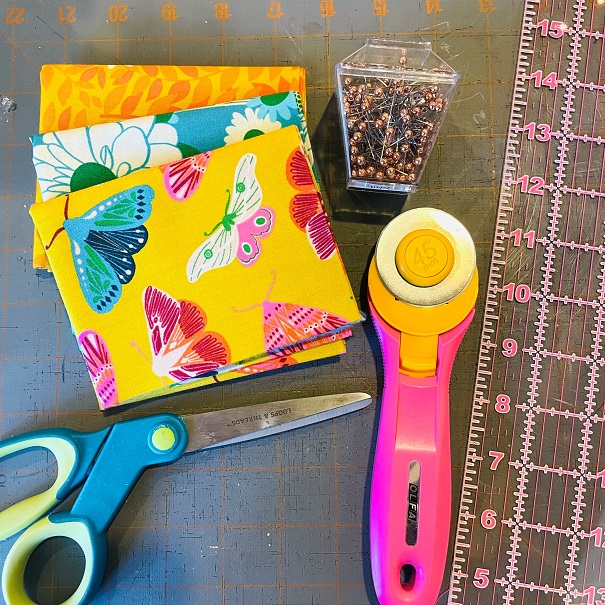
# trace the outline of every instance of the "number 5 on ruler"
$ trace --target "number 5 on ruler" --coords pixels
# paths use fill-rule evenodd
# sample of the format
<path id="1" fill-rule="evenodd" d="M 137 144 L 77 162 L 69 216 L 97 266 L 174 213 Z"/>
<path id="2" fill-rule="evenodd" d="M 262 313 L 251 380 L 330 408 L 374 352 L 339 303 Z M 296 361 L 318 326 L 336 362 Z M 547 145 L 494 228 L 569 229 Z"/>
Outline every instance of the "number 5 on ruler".
<path id="1" fill-rule="evenodd" d="M 489 583 L 489 570 L 484 568 L 477 568 L 475 572 L 473 583 L 477 588 L 482 589 L 487 587 Z"/>

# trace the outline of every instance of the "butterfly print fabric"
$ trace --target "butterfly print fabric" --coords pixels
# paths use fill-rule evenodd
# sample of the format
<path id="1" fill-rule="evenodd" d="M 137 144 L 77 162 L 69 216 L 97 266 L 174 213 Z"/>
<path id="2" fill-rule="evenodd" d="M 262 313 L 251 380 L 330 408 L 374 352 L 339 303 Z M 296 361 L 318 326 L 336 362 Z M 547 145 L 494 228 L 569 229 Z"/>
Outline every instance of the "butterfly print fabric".
<path id="1" fill-rule="evenodd" d="M 146 168 L 165 165 L 164 182 L 166 189 L 175 200 L 183 201 L 192 195 L 204 173 L 209 157 L 204 154 L 220 147 L 256 137 L 293 124 L 299 129 L 307 157 L 313 164 L 310 140 L 305 118 L 303 96 L 294 90 L 218 104 L 153 115 L 130 116 L 117 122 L 102 123 L 35 135 L 31 137 L 34 167 L 37 175 L 42 200 L 47 200 L 121 177 Z M 34 257 L 39 261 L 44 258 L 45 252 L 36 250 Z"/>
<path id="2" fill-rule="evenodd" d="M 187 265 L 188 278 L 192 282 L 197 281 L 204 272 L 228 265 L 236 258 L 245 266 L 253 265 L 261 254 L 259 239 L 268 236 L 274 225 L 274 212 L 268 207 L 260 207 L 263 198 L 262 189 L 255 175 L 256 157 L 252 154 L 246 154 L 239 161 L 236 168 L 232 188 L 227 190 L 227 204 L 222 218 L 209 233 L 204 233 L 208 238 L 191 256 Z"/>
<path id="3" fill-rule="evenodd" d="M 164 185 L 166 190 L 173 199 L 177 201 L 183 201 L 189 198 L 197 189 L 209 162 L 212 152 L 206 152 L 191 157 L 178 160 L 162 167 L 164 178 Z"/>
<path id="4" fill-rule="evenodd" d="M 330 259 L 336 253 L 336 245 L 324 207 L 307 159 L 300 149 L 295 149 L 288 160 L 288 179 L 292 186 L 299 191 L 290 201 L 290 215 L 295 224 L 306 233 L 310 243 L 320 260 Z"/>
<path id="5" fill-rule="evenodd" d="M 81 333 L 77 338 L 78 344 L 83 356 L 101 409 L 106 409 L 118 405 L 119 401 L 117 390 L 115 369 L 106 344 L 101 336 L 92 330 L 88 330 Z"/>
<path id="6" fill-rule="evenodd" d="M 292 126 L 192 157 L 196 167 L 184 165 L 171 173 L 166 165 L 137 172 L 31 206 L 30 212 L 47 252 L 56 281 L 102 408 L 113 406 L 297 364 L 344 352 L 344 339 L 361 317 L 336 245 L 317 248 L 310 244 L 307 215 L 294 221 L 291 216 L 291 201 L 296 195 L 318 193 L 297 127 Z M 318 194 L 312 217 L 326 215 Z"/>
<path id="7" fill-rule="evenodd" d="M 162 291 L 150 286 L 145 290 L 143 298 L 144 310 L 147 321 L 151 350 L 153 358 L 152 369 L 160 377 L 170 377 L 176 380 L 185 380 L 210 374 L 229 363 L 230 353 L 226 341 L 220 334 L 206 330 L 207 318 L 202 308 L 194 302 L 183 300 L 178 301 Z"/>
<path id="8" fill-rule="evenodd" d="M 89 211 L 76 218 L 68 218 L 69 195 L 65 196 L 64 221 L 62 226 L 56 231 L 47 247 L 50 248 L 59 234 L 64 231 L 71 242 L 73 261 L 82 291 L 89 306 L 98 313 L 105 313 L 110 311 L 120 298 L 123 284 L 129 283 L 134 278 L 135 268 L 133 255 L 141 250 L 147 241 L 148 233 L 144 223 L 151 214 L 151 201 L 155 195 L 149 186 L 142 185 L 125 191 L 100 202 Z"/>

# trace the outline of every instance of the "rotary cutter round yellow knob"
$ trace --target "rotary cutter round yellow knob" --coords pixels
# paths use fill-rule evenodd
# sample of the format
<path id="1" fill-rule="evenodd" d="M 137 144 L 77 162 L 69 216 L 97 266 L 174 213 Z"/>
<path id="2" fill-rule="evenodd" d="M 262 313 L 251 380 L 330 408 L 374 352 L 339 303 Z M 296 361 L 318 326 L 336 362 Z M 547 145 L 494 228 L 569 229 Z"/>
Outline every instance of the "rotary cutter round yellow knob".
<path id="1" fill-rule="evenodd" d="M 382 284 L 394 299 L 410 305 L 421 307 L 437 307 L 448 304 L 461 295 L 472 279 L 476 269 L 475 249 L 471 236 L 463 225 L 451 215 L 433 208 L 416 208 L 402 213 L 390 222 L 379 236 L 375 253 L 376 267 Z"/>
<path id="2" fill-rule="evenodd" d="M 398 245 L 395 255 L 395 261 L 398 272 L 406 281 L 415 286 L 426 287 L 437 285 L 447 277 L 451 271 L 454 263 L 454 251 L 452 245 L 447 237 L 438 231 L 431 229 L 418 229 L 407 234 Z"/>

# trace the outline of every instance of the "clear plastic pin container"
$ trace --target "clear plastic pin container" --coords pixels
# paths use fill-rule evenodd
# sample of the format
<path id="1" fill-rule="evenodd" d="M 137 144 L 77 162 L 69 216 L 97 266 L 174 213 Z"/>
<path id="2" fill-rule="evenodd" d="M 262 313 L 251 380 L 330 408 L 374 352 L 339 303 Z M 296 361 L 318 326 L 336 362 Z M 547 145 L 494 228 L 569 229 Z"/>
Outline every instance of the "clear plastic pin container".
<path id="1" fill-rule="evenodd" d="M 347 189 L 381 190 L 404 194 L 415 192 L 459 80 L 459 75 L 434 53 L 429 42 L 403 42 L 378 38 L 369 38 L 364 46 L 336 65 L 336 77 L 347 172 Z"/>

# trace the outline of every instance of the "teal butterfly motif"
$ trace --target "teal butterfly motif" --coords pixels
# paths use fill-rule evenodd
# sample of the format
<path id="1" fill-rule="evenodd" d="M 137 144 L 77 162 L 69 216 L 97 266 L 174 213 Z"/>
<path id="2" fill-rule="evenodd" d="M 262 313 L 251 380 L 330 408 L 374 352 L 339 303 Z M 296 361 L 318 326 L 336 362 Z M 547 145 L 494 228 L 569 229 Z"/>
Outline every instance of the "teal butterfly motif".
<path id="1" fill-rule="evenodd" d="M 126 190 L 104 200 L 78 218 L 68 218 L 69 194 L 66 198 L 64 213 L 65 219 L 62 227 L 56 231 L 46 249 L 50 248 L 58 234 L 65 231 L 70 239 L 73 260 L 81 289 L 88 304 L 96 313 L 103 314 L 109 312 L 120 299 L 123 285 L 129 283 L 133 279 L 136 267 L 133 256 L 145 246 L 149 235 L 144 224 L 151 214 L 151 202 L 154 197 L 154 190 L 145 184 Z"/>

